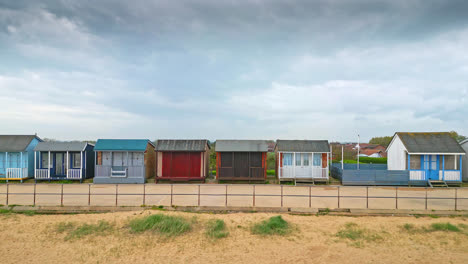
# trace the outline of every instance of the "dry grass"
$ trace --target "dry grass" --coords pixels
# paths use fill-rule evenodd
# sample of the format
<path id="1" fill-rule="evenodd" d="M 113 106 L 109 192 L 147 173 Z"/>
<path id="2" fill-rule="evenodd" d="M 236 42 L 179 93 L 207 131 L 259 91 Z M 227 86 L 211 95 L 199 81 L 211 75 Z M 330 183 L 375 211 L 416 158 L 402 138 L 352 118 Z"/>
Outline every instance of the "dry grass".
<path id="1" fill-rule="evenodd" d="M 192 220 L 195 214 L 180 212 L 144 211 L 97 214 L 59 215 L 40 215 L 0 214 L 0 220 L 4 227 L 0 231 L 0 254 L 4 257 L 1 263 L 253 263 L 451 263 L 468 263 L 468 237 L 467 233 L 468 219 L 460 217 L 453 218 L 443 217 L 436 219 L 428 217 L 357 217 L 281 215 L 282 219 L 296 228 L 288 236 L 259 236 L 251 233 L 252 226 L 277 215 L 264 213 L 206 214 L 196 214 L 196 221 Z M 159 239 L 165 235 L 155 232 L 133 233 L 128 224 L 137 219 L 149 219 L 153 215 L 162 215 L 187 220 L 192 228 L 180 236 L 174 236 L 169 239 Z M 229 231 L 229 236 L 215 240 L 207 234 L 208 229 L 216 232 L 222 230 L 220 220 L 224 223 L 225 232 Z M 68 235 L 72 238 L 64 240 Z"/>

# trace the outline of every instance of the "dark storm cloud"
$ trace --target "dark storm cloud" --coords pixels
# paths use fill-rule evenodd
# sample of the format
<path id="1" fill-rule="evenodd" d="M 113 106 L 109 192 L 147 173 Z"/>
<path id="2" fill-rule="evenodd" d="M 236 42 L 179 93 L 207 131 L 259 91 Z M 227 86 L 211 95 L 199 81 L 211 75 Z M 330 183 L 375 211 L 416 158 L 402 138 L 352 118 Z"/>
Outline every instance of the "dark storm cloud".
<path id="1" fill-rule="evenodd" d="M 215 127 L 226 127 L 225 137 L 249 137 L 246 127 L 253 128 L 255 134 L 276 138 L 278 133 L 287 137 L 301 136 L 305 137 L 318 136 L 326 138 L 335 132 L 337 137 L 346 138 L 348 132 L 371 126 L 370 134 L 392 134 L 394 130 L 455 129 L 468 133 L 468 127 L 460 122 L 468 113 L 467 106 L 468 73 L 466 44 L 468 40 L 468 1 L 301 1 L 63 1 L 0 1 L 0 55 L 3 62 L 0 66 L 0 89 L 8 94 L 4 101 L 22 100 L 44 112 L 66 119 L 66 115 L 57 109 L 64 108 L 72 117 L 86 123 L 98 122 L 77 109 L 83 106 L 109 115 L 109 122 L 122 125 L 122 133 L 130 134 L 129 126 L 145 128 L 143 124 L 153 123 L 151 129 L 157 128 L 167 135 L 187 135 Z M 335 131 L 333 118 L 349 129 Z M 27 115 L 29 110 L 11 110 L 12 115 Z M 18 122 L 27 127 L 27 117 L 8 126 L 12 130 Z M 284 123 L 286 127 L 276 130 L 271 121 Z M 309 128 L 311 134 L 296 134 Z M 41 125 L 45 131 L 51 132 L 47 125 Z M 179 126 L 190 127 L 185 133 Z M 96 128 L 93 133 L 107 132 Z"/>

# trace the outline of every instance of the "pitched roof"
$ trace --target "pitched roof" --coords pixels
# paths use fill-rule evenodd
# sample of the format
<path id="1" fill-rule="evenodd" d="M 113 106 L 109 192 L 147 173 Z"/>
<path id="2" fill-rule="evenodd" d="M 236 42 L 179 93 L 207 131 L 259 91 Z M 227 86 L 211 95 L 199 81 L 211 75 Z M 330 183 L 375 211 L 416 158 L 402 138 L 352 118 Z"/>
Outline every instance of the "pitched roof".
<path id="1" fill-rule="evenodd" d="M 468 143 L 468 139 L 466 139 L 462 141 L 458 144 L 462 145 L 466 143 Z"/>
<path id="2" fill-rule="evenodd" d="M 34 138 L 36 138 L 40 141 L 42 141 L 40 138 L 34 135 L 0 135 L 0 152 L 20 152 L 25 151 L 25 150 Z"/>
<path id="3" fill-rule="evenodd" d="M 39 142 L 35 148 L 34 147 L 34 151 L 83 151 L 85 148 L 89 143 L 83 142 Z"/>
<path id="4" fill-rule="evenodd" d="M 277 140 L 276 145 L 278 149 L 278 151 L 282 151 L 305 152 L 318 152 L 322 153 L 326 152 L 330 152 L 330 148 L 327 140 Z"/>
<path id="5" fill-rule="evenodd" d="M 147 147 L 148 142 L 149 143 L 154 146 L 154 145 L 150 140 L 146 139 L 98 139 L 94 148 L 95 151 L 145 151 Z"/>
<path id="6" fill-rule="evenodd" d="M 464 151 L 454 138 L 452 138 L 448 132 L 420 132 L 416 133 L 410 132 L 397 132 L 396 135 L 398 135 L 401 140 L 409 153 L 440 153 L 457 154 L 461 154 L 465 153 Z"/>
<path id="7" fill-rule="evenodd" d="M 216 141 L 215 150 L 218 152 L 267 152 L 268 150 L 268 142 L 265 140 L 218 140 Z"/>
<path id="8" fill-rule="evenodd" d="M 208 145 L 208 149 L 209 147 L 208 140 L 205 139 L 201 140 L 172 140 L 165 139 L 161 140 L 157 140 L 156 146 L 156 150 L 159 151 L 186 151 L 201 152 L 205 151 L 206 146 Z"/>

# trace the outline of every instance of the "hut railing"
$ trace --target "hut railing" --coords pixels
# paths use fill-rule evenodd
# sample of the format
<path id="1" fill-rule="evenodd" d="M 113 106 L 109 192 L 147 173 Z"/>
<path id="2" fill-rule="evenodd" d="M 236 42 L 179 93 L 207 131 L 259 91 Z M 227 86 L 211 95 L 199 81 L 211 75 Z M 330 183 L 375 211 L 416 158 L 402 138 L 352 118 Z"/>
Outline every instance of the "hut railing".
<path id="1" fill-rule="evenodd" d="M 145 167 L 143 166 L 109 166 L 97 165 L 96 168 L 96 172 L 95 177 L 99 178 L 100 177 L 109 178 L 107 177 L 126 178 L 139 178 L 143 176 L 145 171 Z"/>
<path id="2" fill-rule="evenodd" d="M 38 179 L 46 179 L 50 178 L 50 169 L 36 169 L 35 172 L 35 178 Z"/>
<path id="3" fill-rule="evenodd" d="M 324 168 L 315 166 L 300 167 L 289 166 L 285 167 L 280 167 L 281 172 L 280 174 L 280 178 L 304 178 L 323 179 L 327 179 L 328 177 L 328 168 Z"/>
<path id="4" fill-rule="evenodd" d="M 82 170 L 81 168 L 79 169 L 68 169 L 67 172 L 67 178 L 70 179 L 81 179 L 82 177 Z"/>
<path id="5" fill-rule="evenodd" d="M 28 175 L 28 169 L 26 168 L 7 168 L 6 171 L 6 178 L 14 179 L 15 178 L 26 178 Z"/>

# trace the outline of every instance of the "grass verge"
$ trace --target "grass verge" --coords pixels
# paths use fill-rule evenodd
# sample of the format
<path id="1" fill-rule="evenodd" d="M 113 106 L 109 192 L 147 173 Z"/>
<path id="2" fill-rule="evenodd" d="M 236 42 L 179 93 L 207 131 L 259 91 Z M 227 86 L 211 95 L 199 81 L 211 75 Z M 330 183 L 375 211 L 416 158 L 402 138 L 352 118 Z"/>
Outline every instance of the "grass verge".
<path id="1" fill-rule="evenodd" d="M 171 216 L 160 214 L 154 214 L 146 217 L 134 219 L 130 221 L 129 226 L 132 232 L 137 233 L 141 233 L 147 231 L 152 231 L 169 237 L 181 235 L 191 230 L 191 224 L 184 217 Z"/>
<path id="2" fill-rule="evenodd" d="M 56 225 L 56 233 L 66 233 L 65 240 L 79 239 L 85 236 L 92 235 L 105 235 L 110 233 L 114 230 L 114 226 L 106 221 L 102 220 L 95 224 L 86 224 L 78 225 L 72 222 L 61 222 Z"/>
<path id="3" fill-rule="evenodd" d="M 336 233 L 336 235 L 338 238 L 347 240 L 351 242 L 350 246 L 359 247 L 363 247 L 366 242 L 372 242 L 384 239 L 382 236 L 373 231 L 359 227 L 357 224 L 351 222 L 345 224 L 343 228 Z"/>
<path id="4" fill-rule="evenodd" d="M 285 235 L 291 232 L 291 225 L 280 216 L 275 216 L 256 224 L 252 227 L 251 231 L 253 234 L 264 235 Z"/>
<path id="5" fill-rule="evenodd" d="M 206 230 L 205 234 L 209 237 L 213 239 L 218 239 L 228 237 L 229 233 L 226 226 L 224 221 L 219 219 L 215 219 L 217 220 L 211 220 L 207 223 Z"/>
<path id="6" fill-rule="evenodd" d="M 468 226 L 464 224 L 455 225 L 448 222 L 444 222 L 446 223 L 434 223 L 432 224 L 428 227 L 424 227 L 424 226 L 419 228 L 412 224 L 404 224 L 404 225 L 400 227 L 405 231 L 411 234 L 420 233 L 425 233 L 438 232 L 436 231 L 443 232 L 444 232 L 464 233 L 468 235 Z"/>

